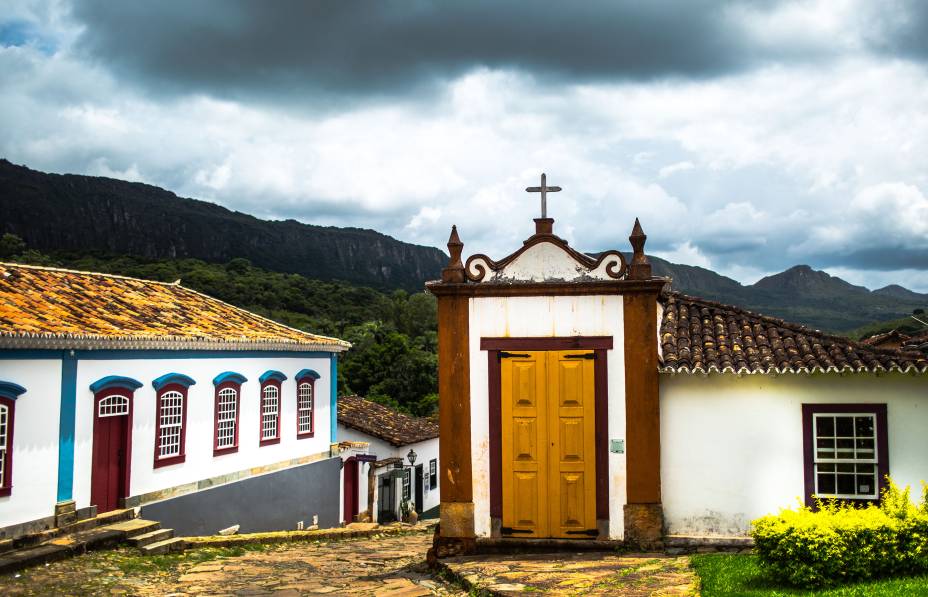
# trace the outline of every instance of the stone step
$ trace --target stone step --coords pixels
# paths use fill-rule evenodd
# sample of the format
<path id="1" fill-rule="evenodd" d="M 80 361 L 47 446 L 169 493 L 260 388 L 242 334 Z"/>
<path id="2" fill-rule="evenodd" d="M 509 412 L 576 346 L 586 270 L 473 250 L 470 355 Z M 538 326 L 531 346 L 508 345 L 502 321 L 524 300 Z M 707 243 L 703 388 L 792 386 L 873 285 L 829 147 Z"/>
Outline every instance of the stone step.
<path id="1" fill-rule="evenodd" d="M 159 529 L 135 536 L 129 539 L 129 543 L 139 548 L 149 545 L 153 543 L 173 538 L 173 529 Z"/>
<path id="2" fill-rule="evenodd" d="M 148 555 L 158 555 L 167 553 L 184 551 L 186 547 L 186 541 L 182 538 L 177 537 L 160 541 L 143 546 L 140 548 L 143 554 Z"/>
<path id="3" fill-rule="evenodd" d="M 138 519 L 133 519 L 106 525 L 106 528 L 125 533 L 125 538 L 130 538 L 160 529 L 160 523 L 156 521 L 152 521 L 140 518 Z"/>
<path id="4" fill-rule="evenodd" d="M 29 566 L 33 566 L 66 558 L 70 556 L 73 552 L 70 546 L 66 546 L 49 544 L 45 544 L 34 547 L 9 552 L 0 556 L 0 574 L 15 571 Z"/>
<path id="5" fill-rule="evenodd" d="M 95 519 L 88 519 L 91 520 L 96 520 L 99 527 L 100 526 L 107 525 L 135 518 L 135 513 L 134 509 L 117 509 L 97 515 Z"/>

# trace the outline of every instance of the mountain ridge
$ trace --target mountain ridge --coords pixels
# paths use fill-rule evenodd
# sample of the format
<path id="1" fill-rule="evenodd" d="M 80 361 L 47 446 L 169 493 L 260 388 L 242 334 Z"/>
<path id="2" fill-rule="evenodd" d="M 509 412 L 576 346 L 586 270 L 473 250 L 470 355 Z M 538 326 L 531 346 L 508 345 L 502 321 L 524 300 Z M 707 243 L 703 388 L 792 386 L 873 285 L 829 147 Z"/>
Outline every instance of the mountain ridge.
<path id="1" fill-rule="evenodd" d="M 24 239 L 29 247 L 44 252 L 68 252 L 131 255 L 148 258 L 172 259 L 188 257 L 219 264 L 240 257 L 270 271 L 299 274 L 321 280 L 339 280 L 383 290 L 398 289 L 421 291 L 426 280 L 438 278 L 448 256 L 440 249 L 406 243 L 373 230 L 316 226 L 291 220 L 267 221 L 202 200 L 183 198 L 170 191 L 151 185 L 108 178 L 69 174 L 47 174 L 0 159 L 0 205 L 3 209 L 0 233 L 13 233 Z M 746 285 L 703 267 L 673 263 L 651 255 L 653 274 L 672 277 L 675 290 L 833 332 L 852 330 L 871 323 L 907 317 L 915 308 L 928 308 L 928 294 L 917 293 L 896 284 L 872 291 L 802 264 Z"/>

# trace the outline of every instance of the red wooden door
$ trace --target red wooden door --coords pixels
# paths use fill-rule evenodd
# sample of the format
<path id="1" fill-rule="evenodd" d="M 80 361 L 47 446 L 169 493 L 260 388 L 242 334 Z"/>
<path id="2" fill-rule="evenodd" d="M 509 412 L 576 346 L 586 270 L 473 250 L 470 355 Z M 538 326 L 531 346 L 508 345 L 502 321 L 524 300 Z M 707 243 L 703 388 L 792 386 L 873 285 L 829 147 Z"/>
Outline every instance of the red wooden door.
<path id="1" fill-rule="evenodd" d="M 352 458 L 346 461 L 344 467 L 344 518 L 346 523 L 354 522 L 354 518 L 359 512 L 359 498 L 358 493 L 359 485 L 358 472 L 358 461 Z"/>
<path id="2" fill-rule="evenodd" d="M 119 508 L 119 499 L 128 496 L 129 463 L 130 398 L 112 394 L 98 399 L 95 405 L 92 478 L 91 483 L 91 503 L 97 506 L 98 514 Z"/>

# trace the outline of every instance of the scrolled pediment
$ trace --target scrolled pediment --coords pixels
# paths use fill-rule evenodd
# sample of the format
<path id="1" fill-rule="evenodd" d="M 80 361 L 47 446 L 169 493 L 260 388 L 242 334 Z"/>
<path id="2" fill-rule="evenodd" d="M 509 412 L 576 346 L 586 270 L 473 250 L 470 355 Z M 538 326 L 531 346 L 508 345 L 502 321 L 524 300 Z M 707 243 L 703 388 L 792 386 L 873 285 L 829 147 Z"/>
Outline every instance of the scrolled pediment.
<path id="1" fill-rule="evenodd" d="M 624 256 L 619 251 L 609 251 L 595 258 L 575 250 L 564 240 L 552 234 L 536 234 L 526 241 L 522 248 L 499 261 L 495 261 L 482 254 L 473 255 L 467 260 L 464 268 L 466 277 L 470 282 L 486 283 L 490 282 L 505 283 L 531 282 L 536 283 L 550 282 L 555 283 L 595 280 L 613 280 L 622 279 L 628 270 Z"/>

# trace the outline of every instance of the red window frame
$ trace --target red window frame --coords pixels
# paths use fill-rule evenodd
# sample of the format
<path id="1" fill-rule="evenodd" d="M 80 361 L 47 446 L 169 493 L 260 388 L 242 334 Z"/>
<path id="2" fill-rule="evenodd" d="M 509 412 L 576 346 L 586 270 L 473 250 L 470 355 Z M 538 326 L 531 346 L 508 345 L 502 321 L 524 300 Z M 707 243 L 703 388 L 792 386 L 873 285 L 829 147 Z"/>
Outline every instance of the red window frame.
<path id="1" fill-rule="evenodd" d="M 0 404 L 8 408 L 6 447 L 4 455 L 4 460 L 3 465 L 4 475 L 2 483 L 0 486 L 0 497 L 10 496 L 12 492 L 14 432 L 15 422 L 15 400 L 0 395 Z"/>
<path id="2" fill-rule="evenodd" d="M 806 506 L 815 507 L 815 439 L 813 435 L 813 419 L 816 414 L 866 414 L 875 416 L 877 464 L 877 499 L 852 498 L 840 498 L 840 501 L 860 504 L 879 503 L 889 474 L 889 450 L 887 416 L 887 405 L 879 403 L 847 403 L 843 404 L 802 404 L 805 501 Z"/>
<path id="3" fill-rule="evenodd" d="M 214 405 L 214 432 L 213 455 L 215 456 L 237 452 L 239 447 L 239 441 L 240 419 L 242 399 L 241 384 L 234 381 L 226 381 L 215 386 Z M 233 445 L 224 447 L 219 447 L 219 410 L 220 392 L 226 389 L 233 389 L 236 393 L 236 402 L 234 436 L 234 441 Z"/>
<path id="4" fill-rule="evenodd" d="M 268 379 L 261 383 L 260 389 L 259 406 L 259 446 L 271 445 L 279 443 L 281 438 L 281 422 L 282 390 L 282 382 L 275 379 Z M 264 421 L 265 389 L 270 386 L 276 387 L 278 400 L 276 418 L 277 418 L 276 429 L 276 437 L 265 439 L 263 431 Z"/>
<path id="5" fill-rule="evenodd" d="M 185 462 L 185 442 L 187 427 L 188 393 L 188 388 L 182 384 L 174 383 L 163 385 L 157 392 L 155 420 L 154 457 L 154 468 L 158 468 Z M 162 407 L 162 397 L 169 392 L 177 392 L 181 394 L 182 398 L 182 406 L 179 454 L 159 459 L 161 433 L 162 427 L 161 415 Z"/>
<path id="6" fill-rule="evenodd" d="M 316 399 L 315 384 L 316 378 L 309 376 L 305 376 L 296 380 L 296 430 L 298 439 L 312 438 L 315 434 L 315 424 L 316 420 L 315 413 Z M 310 431 L 300 433 L 300 387 L 304 384 L 310 385 L 311 405 L 309 410 L 310 414 Z"/>

